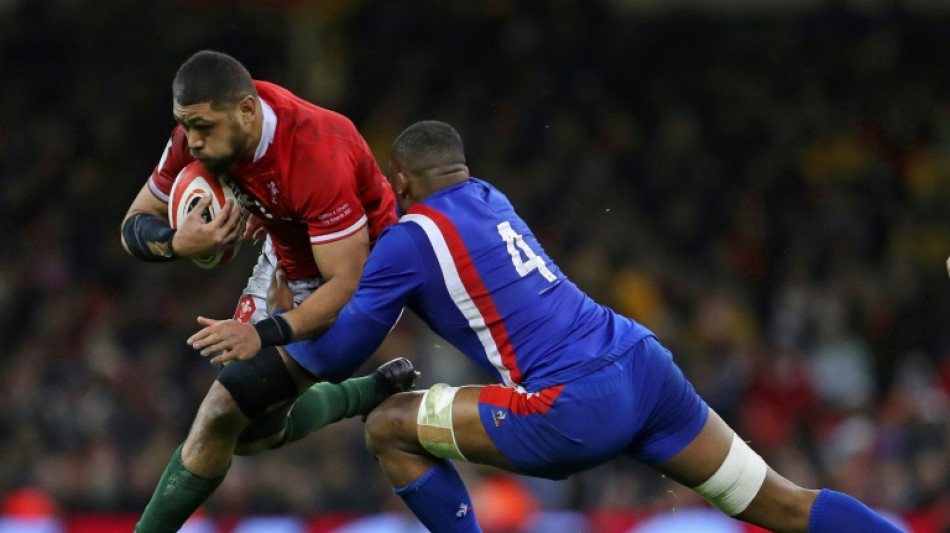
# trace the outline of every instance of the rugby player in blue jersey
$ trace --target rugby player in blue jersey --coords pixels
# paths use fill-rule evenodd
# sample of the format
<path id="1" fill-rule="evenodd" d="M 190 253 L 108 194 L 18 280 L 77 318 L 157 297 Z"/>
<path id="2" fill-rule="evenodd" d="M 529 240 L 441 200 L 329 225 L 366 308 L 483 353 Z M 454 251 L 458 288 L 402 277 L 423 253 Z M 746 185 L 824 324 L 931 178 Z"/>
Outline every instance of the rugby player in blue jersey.
<path id="1" fill-rule="evenodd" d="M 347 378 L 377 349 L 406 306 L 499 383 L 494 385 L 455 387 L 439 383 L 426 391 L 395 394 L 370 413 L 366 423 L 367 443 L 397 493 L 426 527 L 434 532 L 479 531 L 468 493 L 451 460 L 465 460 L 531 476 L 560 479 L 622 455 L 640 460 L 698 493 L 728 515 L 779 532 L 843 533 L 900 531 L 856 499 L 836 491 L 802 489 L 773 471 L 697 394 L 651 331 L 590 299 L 556 267 L 503 194 L 489 184 L 468 175 L 461 138 L 449 124 L 427 120 L 408 127 L 393 143 L 389 178 L 404 216 L 382 233 L 365 266 L 358 290 L 330 329 L 319 338 L 286 346 L 293 358 L 315 375 L 335 382 Z"/>

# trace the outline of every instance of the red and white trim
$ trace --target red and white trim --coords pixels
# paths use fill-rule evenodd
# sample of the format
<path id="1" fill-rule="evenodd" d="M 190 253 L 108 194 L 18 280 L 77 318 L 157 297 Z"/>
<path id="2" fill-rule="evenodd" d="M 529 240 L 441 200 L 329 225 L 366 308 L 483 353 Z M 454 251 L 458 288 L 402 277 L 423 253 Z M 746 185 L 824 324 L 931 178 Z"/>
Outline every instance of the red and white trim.
<path id="1" fill-rule="evenodd" d="M 163 169 L 165 163 L 171 150 L 172 146 L 173 139 L 170 137 L 163 152 L 159 162 L 157 166 L 157 173 L 161 173 Z"/>
<path id="2" fill-rule="evenodd" d="M 154 178 L 150 177 L 147 182 L 149 190 L 155 197 L 159 199 L 163 202 L 167 204 L 169 202 L 170 196 L 166 194 L 161 191 L 154 182 Z"/>
<path id="3" fill-rule="evenodd" d="M 519 415 L 544 414 L 548 411 L 564 389 L 564 385 L 559 385 L 546 388 L 536 392 L 529 393 L 510 387 L 491 384 L 484 387 L 479 396 L 479 402 L 493 406 L 507 409 L 513 413 Z"/>
<path id="4" fill-rule="evenodd" d="M 263 120 L 262 123 L 262 134 L 261 139 L 255 151 L 253 161 L 255 162 L 261 159 L 265 154 L 269 146 L 273 141 L 275 137 L 277 122 L 276 114 L 271 106 L 261 97 L 260 100 Z"/>
<path id="5" fill-rule="evenodd" d="M 146 182 L 151 193 L 167 204 L 169 200 L 169 196 L 161 191 L 156 185 L 152 176 Z M 172 138 L 169 138 L 156 169 L 155 174 L 160 174 L 171 150 L 172 144 Z"/>
<path id="6" fill-rule="evenodd" d="M 504 383 L 510 386 L 518 385 L 522 378 L 508 334 L 495 304 L 479 275 L 460 235 L 452 222 L 440 212 L 418 203 L 400 221 L 413 222 L 422 228 L 428 238 L 439 263 L 445 284 L 451 298 L 477 336 L 488 359 L 500 374 Z"/>
<path id="7" fill-rule="evenodd" d="M 350 226 L 342 230 L 336 232 L 314 236 L 310 236 L 310 240 L 311 244 L 321 244 L 341 239 L 350 236 L 366 225 L 367 221 L 365 213 L 359 220 Z"/>

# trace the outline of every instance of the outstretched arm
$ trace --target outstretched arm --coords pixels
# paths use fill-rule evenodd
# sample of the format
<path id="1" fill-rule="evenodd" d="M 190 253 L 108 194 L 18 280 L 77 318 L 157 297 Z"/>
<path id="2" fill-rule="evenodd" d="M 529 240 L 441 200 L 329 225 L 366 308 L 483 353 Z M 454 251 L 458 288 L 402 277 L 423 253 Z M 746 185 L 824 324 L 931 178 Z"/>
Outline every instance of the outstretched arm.
<path id="1" fill-rule="evenodd" d="M 398 227 L 390 227 L 380 237 L 362 272 L 358 290 L 342 310 L 332 310 L 326 302 L 314 301 L 329 284 L 323 285 L 294 310 L 265 320 L 297 325 L 301 317 L 318 333 L 326 332 L 318 338 L 286 345 L 287 351 L 302 365 L 315 375 L 330 380 L 347 377 L 375 351 L 398 319 L 405 305 L 422 284 L 425 274 L 417 252 L 407 234 Z M 212 362 L 221 362 L 236 358 L 234 346 L 257 347 L 247 358 L 253 357 L 260 345 L 260 340 L 254 327 L 231 320 L 217 321 L 199 318 L 199 323 L 206 326 L 187 341 L 204 356 L 220 351 L 224 353 L 213 358 Z M 337 292 L 333 291 L 325 295 L 330 298 L 337 297 Z M 282 318 L 292 313 L 298 317 Z M 242 358 L 246 349 L 240 347 Z"/>
<path id="2" fill-rule="evenodd" d="M 297 307 L 287 311 L 279 317 L 269 317 L 254 325 L 247 324 L 232 320 L 220 321 L 199 317 L 198 323 L 205 327 L 189 338 L 188 342 L 203 355 L 222 352 L 211 361 L 215 363 L 237 359 L 244 360 L 252 358 L 264 346 L 285 345 L 296 340 L 306 339 L 323 333 L 334 323 L 340 311 L 356 290 L 369 251 L 369 239 L 366 227 L 341 240 L 312 246 L 315 261 L 325 281 Z"/>
<path id="3" fill-rule="evenodd" d="M 404 309 L 423 288 L 426 277 L 426 269 L 412 240 L 403 225 L 398 224 L 386 230 L 380 238 L 367 261 L 356 293 L 341 311 L 330 329 L 317 338 L 287 345 L 286 350 L 298 363 L 314 375 L 334 383 L 347 378 L 372 356 L 398 321 Z"/>

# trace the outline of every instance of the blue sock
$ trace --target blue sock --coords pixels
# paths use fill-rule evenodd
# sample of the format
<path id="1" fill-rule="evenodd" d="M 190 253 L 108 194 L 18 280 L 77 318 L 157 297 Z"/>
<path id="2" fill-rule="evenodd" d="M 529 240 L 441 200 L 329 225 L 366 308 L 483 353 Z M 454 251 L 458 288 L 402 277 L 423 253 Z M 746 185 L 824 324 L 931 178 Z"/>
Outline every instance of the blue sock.
<path id="1" fill-rule="evenodd" d="M 900 529 L 856 499 L 848 495 L 827 489 L 823 489 L 812 506 L 809 521 L 809 533 L 838 533 L 849 531 L 868 533 L 902 533 Z"/>
<path id="2" fill-rule="evenodd" d="M 400 496 L 409 508 L 428 530 L 434 533 L 447 532 L 482 532 L 476 520 L 469 494 L 460 476 L 450 461 L 442 460 L 420 477 L 405 487 L 394 489 L 395 493 Z"/>

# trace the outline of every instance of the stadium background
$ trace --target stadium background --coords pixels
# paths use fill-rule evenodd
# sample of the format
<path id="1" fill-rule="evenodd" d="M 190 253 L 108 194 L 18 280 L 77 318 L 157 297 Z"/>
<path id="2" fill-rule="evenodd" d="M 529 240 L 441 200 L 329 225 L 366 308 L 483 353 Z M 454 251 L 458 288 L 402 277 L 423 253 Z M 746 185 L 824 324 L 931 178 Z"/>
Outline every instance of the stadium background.
<path id="1" fill-rule="evenodd" d="M 943 260 L 950 254 L 950 39 L 950 10 L 944 1 L 567 0 L 161 1 L 2 0 L 0 4 L 0 276 L 0 509 L 0 531 L 126 531 L 147 500 L 170 453 L 180 441 L 215 371 L 185 345 L 197 315 L 229 317 L 257 251 L 246 245 L 235 265 L 209 273 L 184 262 L 159 266 L 135 261 L 119 248 L 118 222 L 157 160 L 172 127 L 169 83 L 178 65 L 193 52 L 209 46 L 238 56 L 256 77 L 284 84 L 311 100 L 352 117 L 384 166 L 388 143 L 415 119 L 437 118 L 455 124 L 466 140 L 471 169 L 506 191 L 561 267 L 591 295 L 650 326 L 672 350 L 701 393 L 773 466 L 801 485 L 834 487 L 902 517 L 916 533 L 950 531 L 950 286 Z M 360 421 L 338 424 L 277 452 L 237 460 L 191 531 L 332 531 L 358 517 L 400 522 L 374 531 L 409 531 L 411 522 L 363 447 Z M 561 483 L 498 476 L 494 471 L 462 467 L 488 531 L 644 531 L 649 517 L 687 518 L 704 504 L 688 491 L 631 462 L 619 460 Z M 423 372 L 422 385 L 482 381 L 482 375 L 409 318 L 365 369 L 397 355 L 410 355 Z M 702 531 L 742 530 L 735 522 L 705 519 Z M 289 522 L 249 522 L 246 517 L 291 517 Z"/>

